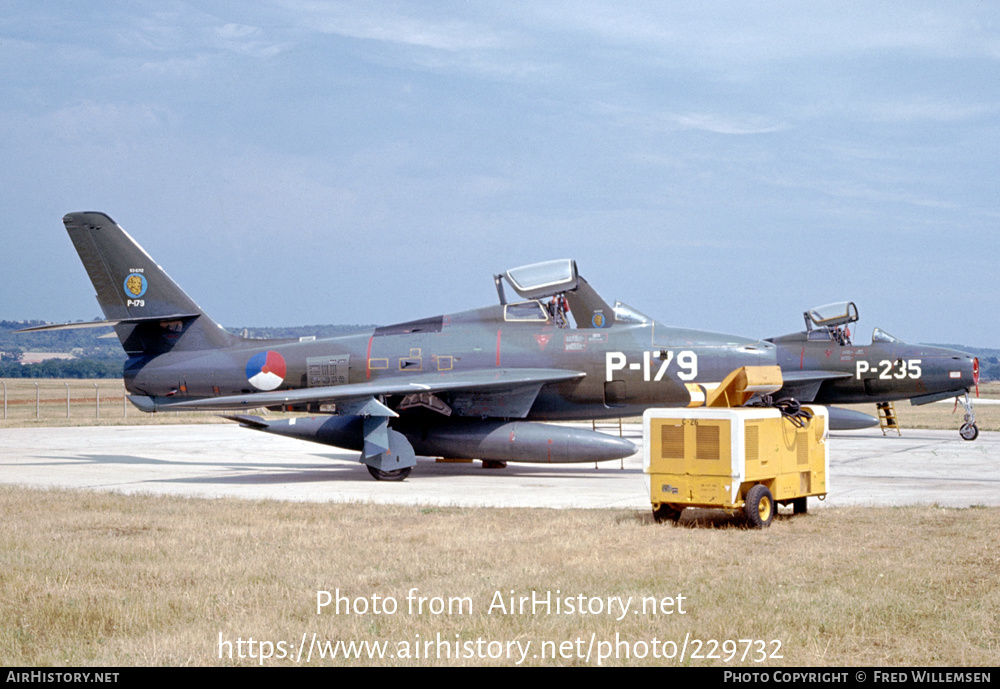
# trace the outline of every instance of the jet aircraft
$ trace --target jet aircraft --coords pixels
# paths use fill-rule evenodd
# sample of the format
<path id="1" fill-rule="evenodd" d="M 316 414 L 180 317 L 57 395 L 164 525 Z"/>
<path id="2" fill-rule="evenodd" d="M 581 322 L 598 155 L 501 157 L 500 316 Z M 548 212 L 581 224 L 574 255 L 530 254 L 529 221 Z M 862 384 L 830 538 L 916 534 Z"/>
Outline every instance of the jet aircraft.
<path id="1" fill-rule="evenodd" d="M 772 343 L 730 335 L 667 327 L 620 302 L 610 307 L 579 273 L 573 260 L 550 261 L 508 270 L 494 277 L 500 304 L 395 324 L 337 337 L 284 340 L 249 339 L 227 332 L 198 307 L 122 228 L 103 212 L 83 212 L 66 214 L 63 221 L 93 284 L 106 320 L 91 323 L 42 326 L 33 330 L 112 325 L 128 355 L 123 378 L 131 403 L 145 412 L 207 410 L 223 412 L 246 428 L 357 450 L 372 476 L 381 480 L 403 480 L 415 464 L 415 455 L 475 459 L 491 462 L 590 462 L 628 457 L 637 450 L 631 442 L 587 429 L 542 423 L 639 415 L 650 406 L 701 406 L 708 390 L 740 366 L 776 365 L 778 347 Z M 240 413 L 256 408 L 315 413 L 279 420 Z M 507 300 L 505 284 L 517 294 L 517 300 Z"/>
<path id="2" fill-rule="evenodd" d="M 966 412 L 959 434 L 963 439 L 974 440 L 979 433 L 968 391 L 979 382 L 979 359 L 960 351 L 917 344 L 907 344 L 878 328 L 874 329 L 871 345 L 857 345 L 852 340 L 850 326 L 860 318 L 854 302 L 839 302 L 815 308 L 804 313 L 806 331 L 767 339 L 777 346 L 784 387 L 774 395 L 825 405 L 869 402 L 882 403 L 908 399 L 915 406 L 955 397 L 962 399 Z"/>

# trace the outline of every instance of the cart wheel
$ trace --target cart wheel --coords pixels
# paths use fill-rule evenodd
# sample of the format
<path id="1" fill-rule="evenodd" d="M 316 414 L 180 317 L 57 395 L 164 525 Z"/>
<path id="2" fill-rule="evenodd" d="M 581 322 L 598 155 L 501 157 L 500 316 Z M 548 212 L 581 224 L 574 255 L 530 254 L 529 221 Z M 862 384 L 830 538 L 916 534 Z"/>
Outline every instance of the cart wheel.
<path id="1" fill-rule="evenodd" d="M 806 496 L 801 498 L 797 498 L 792 501 L 793 507 L 793 514 L 804 514 L 808 512 L 807 500 Z"/>
<path id="2" fill-rule="evenodd" d="M 763 528 L 769 526 L 773 518 L 775 506 L 771 492 L 765 485 L 756 484 L 747 492 L 744 511 L 749 524 L 754 528 Z"/>
<path id="3" fill-rule="evenodd" d="M 653 510 L 653 514 L 654 520 L 658 523 L 663 523 L 669 521 L 676 523 L 679 521 L 683 508 L 679 508 L 663 502 L 660 507 Z"/>

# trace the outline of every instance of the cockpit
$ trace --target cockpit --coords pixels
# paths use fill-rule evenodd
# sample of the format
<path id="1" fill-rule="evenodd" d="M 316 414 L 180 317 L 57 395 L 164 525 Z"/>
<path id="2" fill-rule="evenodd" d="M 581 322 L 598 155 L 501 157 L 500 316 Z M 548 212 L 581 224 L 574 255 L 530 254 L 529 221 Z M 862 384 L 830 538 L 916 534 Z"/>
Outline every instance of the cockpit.
<path id="1" fill-rule="evenodd" d="M 618 318 L 618 305 L 613 309 L 601 298 L 578 272 L 575 261 L 568 259 L 559 259 L 511 269 L 494 276 L 500 302 L 504 309 L 504 320 L 510 322 L 551 322 L 560 328 L 596 329 L 610 327 Z M 504 286 L 505 281 L 523 301 L 508 303 Z"/>
<path id="2" fill-rule="evenodd" d="M 850 324 L 856 322 L 859 318 L 856 306 L 853 302 L 837 302 L 814 308 L 804 313 L 807 339 L 811 341 L 819 341 L 832 340 L 841 345 L 852 345 L 851 337 Z"/>
<path id="3" fill-rule="evenodd" d="M 651 318 L 620 301 L 616 301 L 613 309 L 616 322 L 624 323 L 643 324 L 647 324 L 653 322 Z"/>
<path id="4" fill-rule="evenodd" d="M 873 332 L 872 339 L 873 344 L 876 343 L 900 343 L 902 341 L 879 328 L 875 328 Z"/>
<path id="5" fill-rule="evenodd" d="M 859 317 L 855 302 L 836 302 L 811 309 L 803 314 L 806 326 L 806 337 L 808 341 L 832 341 L 843 346 L 853 345 L 850 325 L 857 322 Z M 872 343 L 901 343 L 899 339 L 879 328 L 875 328 L 872 337 Z"/>

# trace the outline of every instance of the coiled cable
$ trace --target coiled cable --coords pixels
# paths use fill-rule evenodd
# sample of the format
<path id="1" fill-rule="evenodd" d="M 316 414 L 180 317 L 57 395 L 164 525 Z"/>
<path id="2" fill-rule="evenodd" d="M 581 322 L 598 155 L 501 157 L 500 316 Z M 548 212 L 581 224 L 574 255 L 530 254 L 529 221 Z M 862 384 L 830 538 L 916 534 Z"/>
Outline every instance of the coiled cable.
<path id="1" fill-rule="evenodd" d="M 813 417 L 812 412 L 802 408 L 800 402 L 793 398 L 789 397 L 774 401 L 771 406 L 779 410 L 784 418 L 788 419 L 795 427 L 802 428 L 807 426 Z"/>

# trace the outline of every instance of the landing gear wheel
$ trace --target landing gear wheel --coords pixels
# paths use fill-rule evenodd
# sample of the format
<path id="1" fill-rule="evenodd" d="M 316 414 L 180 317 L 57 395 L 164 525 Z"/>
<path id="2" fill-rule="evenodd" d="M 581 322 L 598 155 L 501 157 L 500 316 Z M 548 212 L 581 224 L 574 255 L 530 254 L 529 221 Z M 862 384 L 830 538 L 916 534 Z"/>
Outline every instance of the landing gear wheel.
<path id="1" fill-rule="evenodd" d="M 683 508 L 678 508 L 672 505 L 664 503 L 657 508 L 653 510 L 653 514 L 654 520 L 658 523 L 664 523 L 668 521 L 675 523 L 679 522 Z"/>
<path id="2" fill-rule="evenodd" d="M 978 426 L 974 423 L 964 423 L 960 429 L 960 435 L 964 440 L 969 441 L 975 440 L 978 436 L 979 432 Z"/>
<path id="3" fill-rule="evenodd" d="M 775 504 L 770 490 L 764 485 L 756 484 L 747 493 L 744 510 L 747 520 L 753 528 L 763 528 L 769 526 L 774 516 Z"/>
<path id="4" fill-rule="evenodd" d="M 956 398 L 956 402 L 961 401 L 965 409 L 964 421 L 960 429 L 960 436 L 965 440 L 970 441 L 974 440 L 978 437 L 979 431 L 975 418 L 974 410 L 969 397 L 968 391 L 965 391 L 964 398 Z"/>
<path id="5" fill-rule="evenodd" d="M 793 507 L 793 514 L 804 514 L 808 512 L 807 500 L 806 496 L 801 498 L 797 498 L 792 501 Z"/>
<path id="6" fill-rule="evenodd" d="M 375 468 L 369 465 L 365 465 L 372 477 L 381 481 L 402 481 L 407 478 L 411 471 L 411 467 L 404 468 L 390 471 L 383 471 Z"/>

